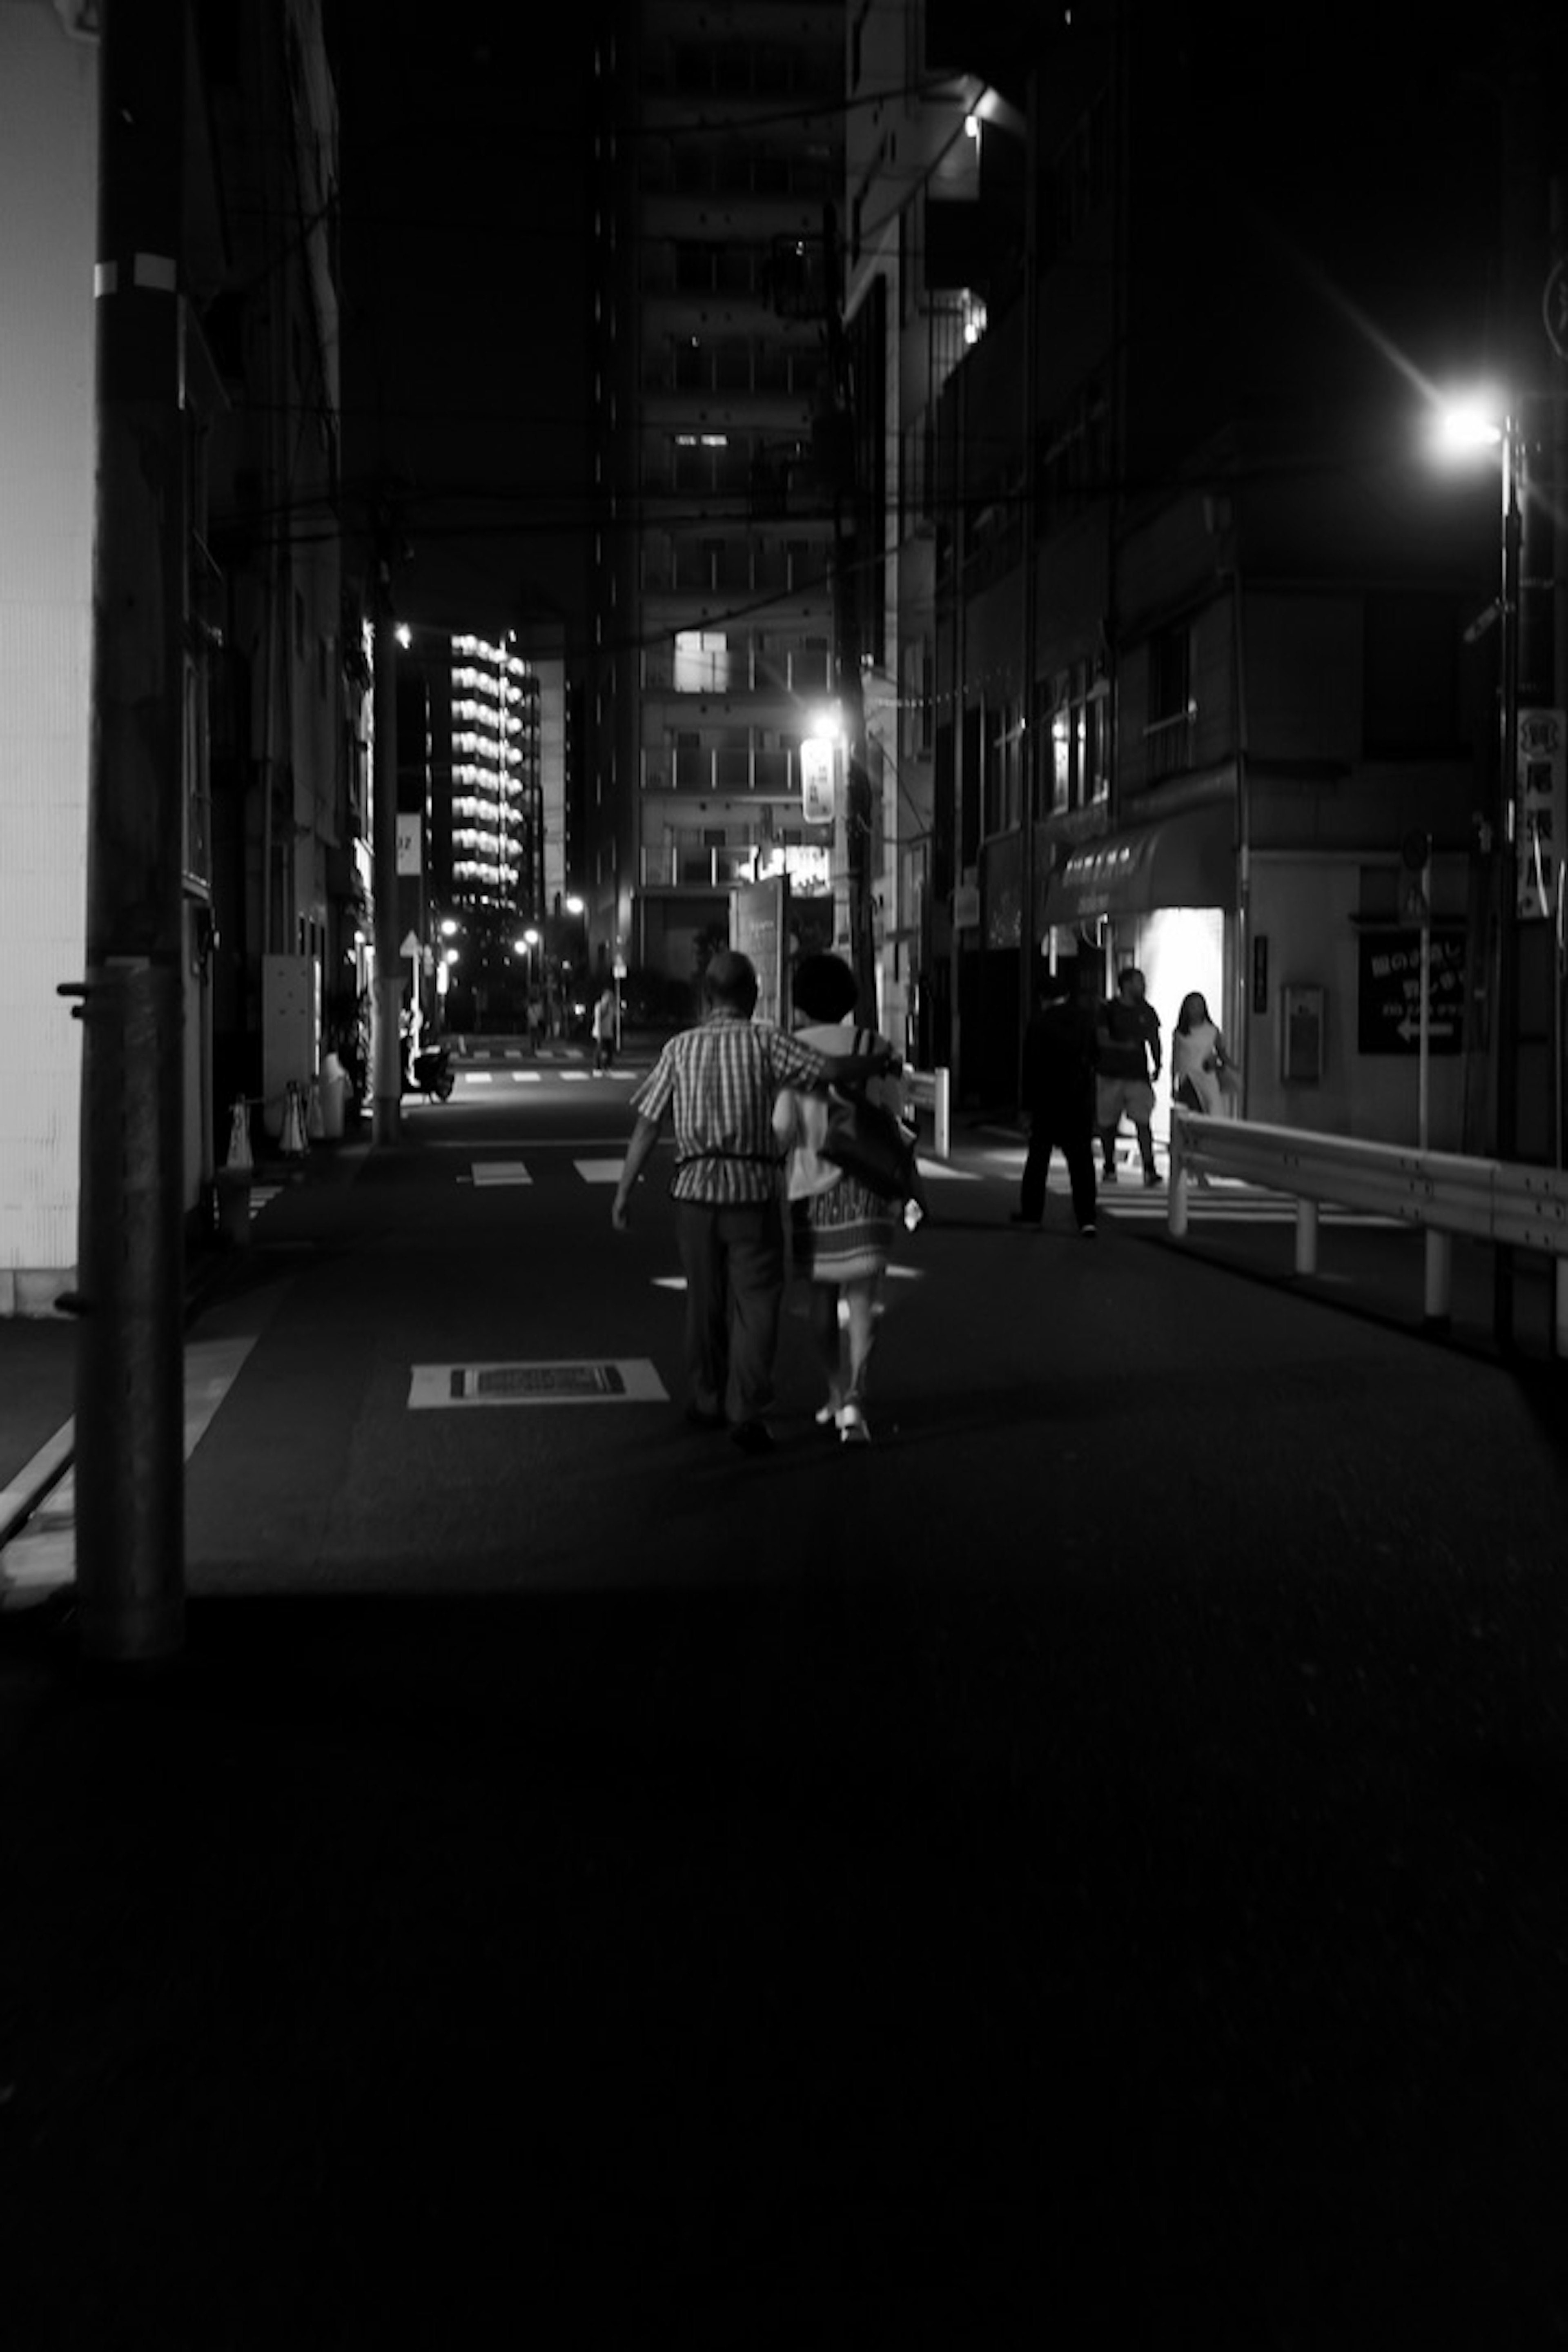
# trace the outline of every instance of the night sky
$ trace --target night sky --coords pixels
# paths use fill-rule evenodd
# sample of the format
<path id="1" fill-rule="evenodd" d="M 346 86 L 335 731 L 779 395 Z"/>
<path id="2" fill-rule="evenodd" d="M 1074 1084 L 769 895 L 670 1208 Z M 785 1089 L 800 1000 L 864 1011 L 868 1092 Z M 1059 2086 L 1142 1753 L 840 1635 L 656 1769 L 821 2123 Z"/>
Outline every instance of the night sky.
<path id="1" fill-rule="evenodd" d="M 346 1 L 330 17 L 339 94 L 343 225 L 342 282 L 346 523 L 357 534 L 377 483 L 395 481 L 412 555 L 394 582 L 399 614 L 437 627 L 495 629 L 562 610 L 580 624 L 584 600 L 588 462 L 585 435 L 587 106 L 592 59 L 587 12 L 495 6 L 443 13 L 411 0 Z"/>

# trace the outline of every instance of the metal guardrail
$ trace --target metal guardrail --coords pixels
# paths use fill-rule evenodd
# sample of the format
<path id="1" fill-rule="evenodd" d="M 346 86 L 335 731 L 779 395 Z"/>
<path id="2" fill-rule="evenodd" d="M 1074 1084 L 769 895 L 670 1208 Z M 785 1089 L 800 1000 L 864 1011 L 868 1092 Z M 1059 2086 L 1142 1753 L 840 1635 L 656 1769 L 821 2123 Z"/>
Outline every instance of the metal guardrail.
<path id="1" fill-rule="evenodd" d="M 951 1158 L 951 1074 L 948 1068 L 940 1066 L 931 1071 L 904 1069 L 905 1100 L 910 1110 L 921 1118 L 930 1118 L 932 1129 L 931 1148 L 935 1157 L 944 1160 Z"/>
<path id="2" fill-rule="evenodd" d="M 1452 1300 L 1452 1238 L 1458 1236 L 1548 1255 L 1555 1260 L 1554 1320 L 1559 1354 L 1568 1354 L 1568 1172 L 1364 1141 L 1300 1129 L 1210 1117 L 1172 1109 L 1168 1231 L 1176 1239 L 1187 1234 L 1190 1180 L 1195 1175 L 1222 1174 L 1296 1196 L 1295 1271 L 1309 1276 L 1317 1271 L 1319 1208 L 1325 1202 L 1422 1228 L 1426 1237 L 1425 1314 L 1430 1322 L 1447 1322 Z"/>

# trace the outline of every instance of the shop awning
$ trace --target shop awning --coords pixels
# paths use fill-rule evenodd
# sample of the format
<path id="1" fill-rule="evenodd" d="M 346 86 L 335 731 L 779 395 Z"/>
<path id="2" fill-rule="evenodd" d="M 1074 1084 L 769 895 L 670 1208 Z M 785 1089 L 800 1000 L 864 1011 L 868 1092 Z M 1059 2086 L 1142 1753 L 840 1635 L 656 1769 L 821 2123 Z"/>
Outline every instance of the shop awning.
<path id="1" fill-rule="evenodd" d="M 1110 835 L 1074 849 L 1064 866 L 1050 877 L 1045 916 L 1047 926 L 1072 926 L 1103 916 L 1142 913 L 1163 908 L 1232 908 L 1237 901 L 1237 861 L 1232 805 L 1227 802 L 1176 814 L 1159 823 Z"/>

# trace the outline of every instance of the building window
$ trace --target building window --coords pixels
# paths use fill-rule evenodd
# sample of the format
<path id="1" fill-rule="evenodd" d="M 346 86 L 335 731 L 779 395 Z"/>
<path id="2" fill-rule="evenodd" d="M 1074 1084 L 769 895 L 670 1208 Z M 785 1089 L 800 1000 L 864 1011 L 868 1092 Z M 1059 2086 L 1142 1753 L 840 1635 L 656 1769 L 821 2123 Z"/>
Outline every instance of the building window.
<path id="1" fill-rule="evenodd" d="M 1185 621 L 1159 631 L 1150 638 L 1147 649 L 1147 711 L 1145 731 L 1148 772 L 1151 782 L 1188 766 L 1194 708 L 1192 694 L 1192 625 Z"/>

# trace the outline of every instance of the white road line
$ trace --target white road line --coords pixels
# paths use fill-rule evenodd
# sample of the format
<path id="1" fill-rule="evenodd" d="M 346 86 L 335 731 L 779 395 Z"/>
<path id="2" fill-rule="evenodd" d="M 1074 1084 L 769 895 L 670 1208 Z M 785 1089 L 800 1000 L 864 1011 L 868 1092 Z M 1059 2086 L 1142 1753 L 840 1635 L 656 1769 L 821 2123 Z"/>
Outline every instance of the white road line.
<path id="1" fill-rule="evenodd" d="M 561 1075 L 563 1083 L 588 1083 L 590 1079 L 590 1073 L 582 1070 L 573 1069 L 563 1071 Z"/>
<path id="2" fill-rule="evenodd" d="M 14 1601 L 26 1601 L 71 1582 L 75 1577 L 74 1470 L 66 1474 L 23 1532 L 0 1552 L 0 1608 Z M 255 1343 L 255 1334 L 235 1339 L 187 1343 L 184 1362 L 184 1452 L 187 1461 L 205 1433 Z M 46 1454 L 69 1438 L 72 1426 L 68 1423 L 42 1452 Z M 23 1477 L 29 1476 L 40 1457 L 36 1456 Z"/>
<path id="3" fill-rule="evenodd" d="M 574 1164 L 583 1181 L 593 1184 L 615 1183 L 618 1181 L 624 1163 L 622 1156 L 613 1159 L 576 1160 Z"/>
<path id="4" fill-rule="evenodd" d="M 918 1158 L 917 1165 L 921 1174 L 928 1180 L 971 1182 L 984 1180 L 973 1171 L 956 1168 L 945 1161 Z"/>
<path id="5" fill-rule="evenodd" d="M 528 1185 L 533 1181 L 525 1163 L 508 1161 L 473 1162 L 472 1181 L 478 1187 Z"/>
<path id="6" fill-rule="evenodd" d="M 469 1086 L 489 1086 L 493 1083 L 494 1074 L 490 1070 L 464 1070 L 462 1076 Z"/>
<path id="7" fill-rule="evenodd" d="M 510 1074 L 513 1084 L 536 1084 L 541 1082 L 542 1075 L 538 1070 L 513 1070 Z"/>
<path id="8" fill-rule="evenodd" d="M 54 1484 L 69 1457 L 74 1433 L 74 1420 L 68 1420 L 36 1453 L 10 1484 L 0 1491 L 0 1526 L 6 1525 L 22 1511 L 31 1497 Z"/>

